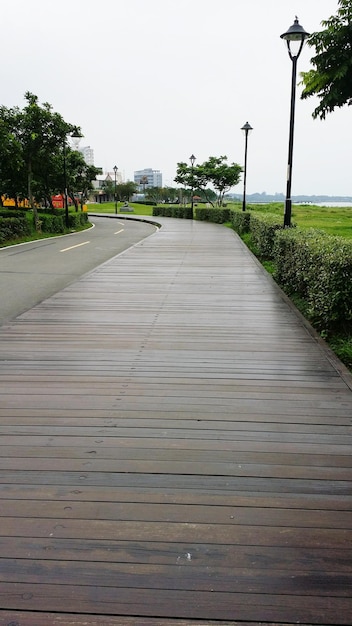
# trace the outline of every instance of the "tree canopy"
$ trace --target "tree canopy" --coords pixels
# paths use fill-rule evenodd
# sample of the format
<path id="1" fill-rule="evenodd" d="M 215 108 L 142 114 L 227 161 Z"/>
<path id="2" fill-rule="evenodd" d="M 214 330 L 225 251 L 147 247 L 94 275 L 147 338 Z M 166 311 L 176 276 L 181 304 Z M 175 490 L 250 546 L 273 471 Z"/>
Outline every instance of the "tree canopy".
<path id="1" fill-rule="evenodd" d="M 304 89 L 301 97 L 305 99 L 311 96 L 317 96 L 320 102 L 313 112 L 313 118 L 325 119 L 327 113 L 334 111 L 335 107 L 352 104 L 352 0 L 339 0 L 337 14 L 322 22 L 324 30 L 311 34 L 307 41 L 310 46 L 315 47 L 316 55 L 310 60 L 314 68 L 306 72 L 301 73 Z"/>
<path id="2" fill-rule="evenodd" d="M 194 191 L 196 190 L 202 192 L 206 200 L 213 204 L 209 193 L 206 186 L 210 185 L 218 192 L 218 205 L 222 206 L 224 196 L 231 188 L 239 183 L 242 170 L 241 166 L 235 163 L 227 164 L 227 156 L 213 157 L 212 155 L 208 160 L 201 164 L 190 166 L 184 162 L 177 163 L 177 173 L 174 180 L 178 183 L 190 188 Z"/>
<path id="3" fill-rule="evenodd" d="M 47 103 L 41 105 L 34 94 L 28 92 L 24 95 L 26 104 L 22 110 L 17 107 L 10 109 L 0 106 L 0 197 L 9 197 L 15 200 L 27 198 L 34 211 L 37 203 L 52 206 L 52 196 L 65 191 L 64 169 L 66 172 L 67 189 L 72 197 L 78 192 L 85 196 L 91 187 L 91 182 L 101 170 L 92 166 L 88 166 L 80 153 L 71 149 L 68 143 L 68 137 L 74 133 L 80 135 L 80 128 L 65 121 L 59 113 L 53 111 L 51 105 Z"/>

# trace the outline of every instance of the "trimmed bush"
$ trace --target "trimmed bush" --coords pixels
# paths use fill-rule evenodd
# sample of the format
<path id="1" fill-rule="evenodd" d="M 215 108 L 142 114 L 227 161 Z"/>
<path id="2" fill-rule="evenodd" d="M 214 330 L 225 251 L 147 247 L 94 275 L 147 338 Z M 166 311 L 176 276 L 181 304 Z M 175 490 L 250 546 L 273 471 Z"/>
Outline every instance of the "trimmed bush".
<path id="1" fill-rule="evenodd" d="M 277 215 L 268 213 L 266 214 L 261 214 L 252 212 L 250 219 L 250 230 L 252 241 L 261 257 L 267 259 L 273 259 L 273 251 L 276 232 L 283 229 L 283 223 Z"/>
<path id="2" fill-rule="evenodd" d="M 69 228 L 75 229 L 85 225 L 88 221 L 88 216 L 87 212 L 77 212 L 73 213 L 69 213 Z"/>
<path id="3" fill-rule="evenodd" d="M 276 235 L 274 252 L 276 265 L 275 278 L 288 294 L 296 294 L 307 301 L 307 314 L 309 319 L 316 328 L 327 333 L 334 332 L 352 332 L 352 242 L 339 237 L 334 237 L 313 229 L 309 231 L 294 231 L 287 229 Z"/>
<path id="4" fill-rule="evenodd" d="M 223 207 L 197 207 L 195 210 L 195 218 L 200 221 L 208 221 L 214 223 L 224 223 L 230 221 L 230 209 Z"/>
<path id="5" fill-rule="evenodd" d="M 21 217 L 0 217 L 0 244 L 12 239 L 15 239 L 30 235 L 31 231 L 30 224 L 25 215 Z"/>
<path id="6" fill-rule="evenodd" d="M 65 215 L 44 214 L 40 214 L 41 228 L 42 232 L 55 233 L 63 233 L 65 230 Z"/>
<path id="7" fill-rule="evenodd" d="M 250 223 L 251 213 L 247 211 L 231 211 L 230 216 L 231 223 L 235 231 L 240 235 L 250 232 Z"/>
<path id="8" fill-rule="evenodd" d="M 161 206 L 154 206 L 152 212 L 153 216 L 158 216 L 179 218 L 186 219 L 193 219 L 192 208 L 190 207 L 185 207 L 181 205 L 165 205 Z"/>

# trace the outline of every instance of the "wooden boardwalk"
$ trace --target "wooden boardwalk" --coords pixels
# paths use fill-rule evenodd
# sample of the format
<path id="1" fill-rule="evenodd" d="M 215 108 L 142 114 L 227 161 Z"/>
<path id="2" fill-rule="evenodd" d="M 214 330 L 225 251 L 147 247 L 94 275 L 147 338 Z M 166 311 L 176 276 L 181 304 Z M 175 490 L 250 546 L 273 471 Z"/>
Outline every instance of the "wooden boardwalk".
<path id="1" fill-rule="evenodd" d="M 0 626 L 195 626 L 215 624 L 352 624 L 352 486 L 351 451 L 352 397 L 351 377 L 336 365 L 233 232 L 219 225 L 163 218 L 160 231 L 0 329 L 0 472 Z"/>

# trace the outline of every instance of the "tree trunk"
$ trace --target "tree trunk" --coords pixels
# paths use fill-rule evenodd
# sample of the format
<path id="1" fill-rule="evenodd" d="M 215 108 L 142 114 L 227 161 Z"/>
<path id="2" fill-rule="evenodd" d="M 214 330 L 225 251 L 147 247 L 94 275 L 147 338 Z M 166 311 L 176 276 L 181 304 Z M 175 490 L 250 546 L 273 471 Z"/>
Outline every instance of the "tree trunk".
<path id="1" fill-rule="evenodd" d="M 33 212 L 33 218 L 35 230 L 38 231 L 40 230 L 40 226 L 38 218 L 37 209 L 35 205 L 34 200 L 32 193 L 32 178 L 33 176 L 31 163 L 31 159 L 29 159 L 28 166 L 28 195 L 29 205 Z"/>

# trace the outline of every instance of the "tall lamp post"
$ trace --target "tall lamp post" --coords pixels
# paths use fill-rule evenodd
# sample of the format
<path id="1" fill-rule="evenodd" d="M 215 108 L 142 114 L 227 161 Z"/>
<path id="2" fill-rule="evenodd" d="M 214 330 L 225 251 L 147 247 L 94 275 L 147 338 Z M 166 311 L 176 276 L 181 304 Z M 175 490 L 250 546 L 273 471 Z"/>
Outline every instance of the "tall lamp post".
<path id="1" fill-rule="evenodd" d="M 245 211 L 246 209 L 246 189 L 247 167 L 247 158 L 248 136 L 249 134 L 253 129 L 247 121 L 241 129 L 244 133 L 245 137 L 245 150 L 244 171 L 244 178 L 243 197 L 242 210 Z"/>
<path id="2" fill-rule="evenodd" d="M 192 152 L 192 155 L 190 156 L 191 168 L 191 174 L 192 178 L 191 187 L 191 206 L 192 214 L 193 216 L 194 200 L 194 196 L 193 198 L 194 193 L 194 189 L 193 176 L 194 165 L 196 158 Z"/>
<path id="3" fill-rule="evenodd" d="M 284 227 L 291 227 L 291 222 L 292 203 L 291 196 L 292 168 L 293 154 L 294 123 L 295 109 L 296 84 L 297 66 L 297 62 L 303 47 L 305 41 L 309 35 L 299 23 L 296 15 L 293 25 L 284 33 L 280 37 L 286 41 L 289 56 L 292 62 L 291 104 L 290 113 L 289 141 L 288 154 L 287 181 L 284 220 Z"/>
<path id="4" fill-rule="evenodd" d="M 67 229 L 69 226 L 69 219 L 68 196 L 67 173 L 67 161 L 66 146 L 67 136 L 65 136 L 63 143 L 63 164 L 64 186 L 64 197 L 65 219 L 65 223 Z M 78 128 L 73 130 L 69 136 L 73 139 L 80 139 L 82 136 Z"/>
<path id="5" fill-rule="evenodd" d="M 64 197 L 65 219 L 65 223 L 67 229 L 69 226 L 69 221 L 68 200 L 67 179 L 67 170 L 66 149 L 66 136 L 64 139 L 63 150 L 63 154 L 64 160 L 63 164 L 64 182 Z"/>
<path id="6" fill-rule="evenodd" d="M 116 165 L 113 167 L 114 173 L 114 187 L 115 205 L 115 214 L 117 214 L 117 171 L 118 169 Z"/>

